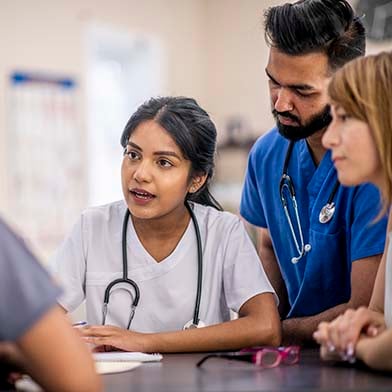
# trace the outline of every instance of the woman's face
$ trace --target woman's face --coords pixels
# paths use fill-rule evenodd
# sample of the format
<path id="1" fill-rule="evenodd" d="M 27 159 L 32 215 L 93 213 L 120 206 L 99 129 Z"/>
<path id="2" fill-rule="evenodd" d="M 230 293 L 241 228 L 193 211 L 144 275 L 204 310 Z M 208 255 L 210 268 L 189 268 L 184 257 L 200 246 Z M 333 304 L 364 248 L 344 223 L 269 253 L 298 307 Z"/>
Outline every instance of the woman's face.
<path id="1" fill-rule="evenodd" d="M 322 142 L 324 146 L 332 151 L 332 159 L 338 173 L 339 180 L 343 185 L 350 186 L 354 186 L 366 182 L 371 182 L 380 187 L 382 185 L 381 168 L 379 157 L 370 127 L 367 123 L 348 115 L 344 108 L 338 105 L 332 105 L 332 112 L 333 120 L 329 126 L 323 137 Z"/>
<path id="2" fill-rule="evenodd" d="M 191 162 L 184 158 L 181 151 L 167 131 L 153 120 L 148 120 L 140 124 L 131 135 L 128 142 L 122 164 L 122 187 L 125 200 L 131 213 L 135 218 L 146 219 L 152 219 L 161 218 L 176 212 L 184 210 L 184 201 L 188 192 L 195 192 L 200 187 L 200 176 L 190 180 Z"/>

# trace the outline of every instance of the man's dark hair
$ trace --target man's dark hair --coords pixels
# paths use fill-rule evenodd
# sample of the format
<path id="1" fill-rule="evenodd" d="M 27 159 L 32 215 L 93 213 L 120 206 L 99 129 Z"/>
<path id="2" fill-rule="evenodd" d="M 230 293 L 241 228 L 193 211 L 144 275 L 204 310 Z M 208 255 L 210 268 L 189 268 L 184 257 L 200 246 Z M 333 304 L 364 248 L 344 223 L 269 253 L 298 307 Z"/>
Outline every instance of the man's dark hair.
<path id="1" fill-rule="evenodd" d="M 289 3 L 267 9 L 264 15 L 265 37 L 268 44 L 289 55 L 303 55 L 318 52 L 325 53 L 328 58 L 329 68 L 333 71 L 353 59 L 365 55 L 365 29 L 360 19 L 354 14 L 354 10 L 346 0 L 300 0 L 293 4 Z"/>

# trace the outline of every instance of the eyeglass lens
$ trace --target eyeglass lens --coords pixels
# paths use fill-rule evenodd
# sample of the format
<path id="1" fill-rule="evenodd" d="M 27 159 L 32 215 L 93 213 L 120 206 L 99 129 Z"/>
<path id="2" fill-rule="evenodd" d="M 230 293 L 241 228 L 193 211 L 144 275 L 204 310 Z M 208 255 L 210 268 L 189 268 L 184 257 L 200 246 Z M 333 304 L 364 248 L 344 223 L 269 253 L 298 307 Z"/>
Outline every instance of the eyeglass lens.
<path id="1" fill-rule="evenodd" d="M 263 367 L 272 367 L 277 366 L 280 362 L 281 358 L 280 357 L 280 353 L 276 350 L 261 350 L 256 354 L 257 364 Z"/>
<path id="2" fill-rule="evenodd" d="M 299 359 L 299 348 L 297 347 L 288 347 L 287 349 L 283 350 L 282 355 L 283 353 L 283 357 L 282 359 L 283 363 L 290 365 L 297 363 Z"/>

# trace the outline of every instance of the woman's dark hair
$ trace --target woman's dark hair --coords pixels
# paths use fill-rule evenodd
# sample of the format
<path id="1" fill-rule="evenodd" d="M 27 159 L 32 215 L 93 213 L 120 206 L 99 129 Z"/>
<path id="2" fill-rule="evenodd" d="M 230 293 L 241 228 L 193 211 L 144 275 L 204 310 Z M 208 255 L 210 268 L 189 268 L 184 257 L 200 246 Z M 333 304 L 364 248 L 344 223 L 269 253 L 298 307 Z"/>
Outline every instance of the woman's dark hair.
<path id="1" fill-rule="evenodd" d="M 141 123 L 148 120 L 152 120 L 161 126 L 168 132 L 180 149 L 184 157 L 191 162 L 191 168 L 190 177 L 196 174 L 207 174 L 207 178 L 203 186 L 195 193 L 189 193 L 185 199 L 222 210 L 222 208 L 209 191 L 209 183 L 213 175 L 214 169 L 214 161 L 216 149 L 216 141 L 217 131 L 207 112 L 201 108 L 195 100 L 191 98 L 181 97 L 159 97 L 152 98 L 141 105 L 131 117 L 126 125 L 121 137 L 121 145 L 125 148 L 132 133 Z"/>
<path id="2" fill-rule="evenodd" d="M 365 27 L 359 18 L 355 16 L 353 9 L 346 0 L 301 0 L 292 4 L 288 3 L 267 9 L 264 15 L 265 36 L 267 44 L 289 55 L 303 55 L 316 52 L 327 54 L 330 71 L 334 71 L 353 59 L 365 55 Z"/>

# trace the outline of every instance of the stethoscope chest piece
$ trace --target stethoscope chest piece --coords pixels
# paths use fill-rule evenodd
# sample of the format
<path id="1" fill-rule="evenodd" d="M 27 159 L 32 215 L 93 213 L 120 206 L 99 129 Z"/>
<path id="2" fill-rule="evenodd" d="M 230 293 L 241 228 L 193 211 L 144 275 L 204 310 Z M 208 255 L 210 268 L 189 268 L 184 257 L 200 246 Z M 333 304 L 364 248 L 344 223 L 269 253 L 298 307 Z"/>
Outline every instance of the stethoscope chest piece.
<path id="1" fill-rule="evenodd" d="M 323 207 L 322 208 L 319 215 L 319 222 L 323 224 L 327 223 L 333 218 L 335 211 L 335 204 L 333 201 L 332 203 L 328 203 Z"/>
<path id="2" fill-rule="evenodd" d="M 132 295 L 134 291 L 134 299 L 132 303 L 127 329 L 131 329 L 130 328 L 140 296 L 140 291 L 136 282 L 128 278 L 127 238 L 127 230 L 130 213 L 129 209 L 127 207 L 123 222 L 122 235 L 122 254 L 123 274 L 123 278 L 116 279 L 109 283 L 105 290 L 102 312 L 102 325 L 105 325 L 106 318 L 108 311 L 108 306 L 112 288 L 118 284 L 127 284 L 132 287 L 133 290 L 125 289 Z M 188 329 L 205 327 L 205 323 L 199 320 L 199 315 L 202 290 L 203 264 L 203 255 L 202 244 L 199 226 L 195 215 L 190 204 L 186 200 L 185 205 L 190 215 L 194 225 L 197 244 L 197 251 L 198 269 L 196 298 L 193 319 L 186 323 L 183 329 Z"/>

